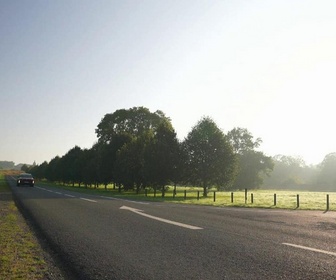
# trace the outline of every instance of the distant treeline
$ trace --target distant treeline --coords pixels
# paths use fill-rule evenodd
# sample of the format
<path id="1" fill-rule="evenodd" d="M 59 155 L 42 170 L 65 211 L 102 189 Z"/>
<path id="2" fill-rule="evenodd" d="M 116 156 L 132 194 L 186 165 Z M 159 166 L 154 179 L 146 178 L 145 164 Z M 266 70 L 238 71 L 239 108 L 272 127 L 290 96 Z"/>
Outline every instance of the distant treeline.
<path id="1" fill-rule="evenodd" d="M 16 164 L 12 161 L 0 161 L 0 169 L 9 170 L 21 170 L 21 169 L 23 165 L 23 164 L 14 165 Z"/>
<path id="2" fill-rule="evenodd" d="M 300 157 L 296 157 L 280 155 L 274 156 L 272 159 L 274 163 L 274 168 L 269 177 L 265 177 L 264 180 L 263 188 L 282 189 L 303 190 L 326 191 L 336 191 L 336 153 L 328 153 L 320 164 L 308 166 Z"/>

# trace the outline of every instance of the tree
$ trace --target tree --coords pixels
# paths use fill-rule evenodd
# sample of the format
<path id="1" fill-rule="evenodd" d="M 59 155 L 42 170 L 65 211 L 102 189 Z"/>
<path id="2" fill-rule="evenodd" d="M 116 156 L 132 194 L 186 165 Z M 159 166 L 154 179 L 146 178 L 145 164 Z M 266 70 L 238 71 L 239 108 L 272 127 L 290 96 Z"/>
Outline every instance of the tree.
<path id="1" fill-rule="evenodd" d="M 273 167 L 274 164 L 271 157 L 265 156 L 262 152 L 258 151 L 247 151 L 238 155 L 239 165 L 238 173 L 235 181 L 233 187 L 237 189 L 241 189 L 249 187 L 250 188 L 259 188 L 263 183 L 263 175 L 268 176 Z"/>
<path id="2" fill-rule="evenodd" d="M 319 167 L 320 169 L 320 174 L 318 178 L 318 184 L 321 186 L 326 188 L 330 190 L 335 190 L 336 188 L 336 171 L 335 173 L 336 167 L 336 153 L 330 153 L 328 154 L 327 154 L 322 162 Z"/>
<path id="3" fill-rule="evenodd" d="M 60 161 L 60 157 L 58 156 L 56 156 L 49 162 L 47 167 L 46 170 L 45 175 L 46 179 L 53 182 L 56 181 L 60 181 L 61 179 L 61 175 L 59 171 L 60 167 L 59 169 Z"/>
<path id="4" fill-rule="evenodd" d="M 81 158 L 84 164 L 83 165 L 81 171 L 81 177 L 85 186 L 85 187 L 95 185 L 95 186 L 98 184 L 99 180 L 99 174 L 98 176 L 99 169 L 98 151 L 96 143 L 95 144 L 89 149 L 83 149 L 82 153 Z"/>
<path id="5" fill-rule="evenodd" d="M 296 189 L 300 186 L 305 185 L 311 181 L 311 177 L 315 174 L 315 169 L 310 168 L 310 171 L 301 157 L 288 156 L 284 155 L 277 155 L 272 158 L 274 165 L 273 171 L 271 173 L 269 177 L 265 177 L 265 186 L 271 188 L 286 188 L 284 189 L 292 188 L 296 188 Z"/>
<path id="6" fill-rule="evenodd" d="M 81 158 L 82 150 L 80 147 L 76 146 L 75 147 L 71 149 L 61 158 L 61 162 L 60 162 L 62 169 L 62 178 L 63 182 L 70 183 L 70 182 L 74 185 L 75 183 L 79 183 L 79 185 L 82 181 L 81 175 Z"/>
<path id="7" fill-rule="evenodd" d="M 98 139 L 99 148 L 98 150 L 99 176 L 105 185 L 109 182 L 115 179 L 116 175 L 120 181 L 126 171 L 120 169 L 120 165 L 126 164 L 124 157 L 126 152 L 126 148 L 122 151 L 118 161 L 119 166 L 115 166 L 116 164 L 117 155 L 123 146 L 128 146 L 127 149 L 133 149 L 134 143 L 129 146 L 127 145 L 134 141 L 141 141 L 145 134 L 152 133 L 157 128 L 162 121 L 170 122 L 169 118 L 166 117 L 162 111 L 150 112 L 146 107 L 134 107 L 127 110 L 123 109 L 118 110 L 111 114 L 106 114 L 97 127 L 96 131 Z M 121 173 L 120 175 L 116 174 L 116 170 Z M 127 180 L 123 177 L 123 181 Z"/>
<path id="8" fill-rule="evenodd" d="M 110 142 L 105 144 L 101 142 L 96 143 L 97 167 L 97 171 L 99 176 L 100 182 L 104 184 L 106 189 L 108 183 L 114 182 L 115 176 L 114 171 L 114 167 L 117 155 L 117 153 L 121 148 L 123 146 L 131 142 L 132 136 L 128 134 L 124 133 L 119 134 L 114 136 Z"/>
<path id="9" fill-rule="evenodd" d="M 230 144 L 226 139 L 222 131 L 220 130 L 212 119 L 208 117 L 203 117 L 191 131 L 188 135 L 184 142 L 184 148 L 187 156 L 187 160 L 186 164 L 188 180 L 192 185 L 203 187 L 203 196 L 207 196 L 207 192 L 208 188 L 213 186 L 225 188 L 229 188 L 235 176 L 236 168 L 236 158 Z"/>
<path id="10" fill-rule="evenodd" d="M 266 157 L 262 152 L 254 150 L 259 147 L 262 141 L 259 137 L 255 140 L 251 133 L 247 129 L 241 128 L 235 128 L 227 133 L 227 138 L 233 147 L 238 159 L 238 172 L 235 182 L 234 180 L 233 188 L 237 189 L 241 189 L 249 187 L 252 188 L 258 188 L 262 185 L 263 181 L 263 175 L 268 175 L 273 169 L 273 163 L 271 157 Z"/>
<path id="11" fill-rule="evenodd" d="M 31 166 L 28 170 L 28 172 L 32 173 L 34 175 L 35 179 L 41 179 L 45 178 L 46 171 L 48 164 L 45 160 L 42 164 L 38 165 Z"/>
<path id="12" fill-rule="evenodd" d="M 164 120 L 170 122 L 169 118 L 166 117 L 162 111 L 158 111 L 151 113 L 148 108 L 142 107 L 134 107 L 127 110 L 123 109 L 118 110 L 111 114 L 106 114 L 97 127 L 96 132 L 99 142 L 102 142 L 106 144 L 111 142 L 113 138 L 117 135 L 124 134 L 128 134 L 134 137 L 137 137 L 150 130 L 157 128 L 160 123 Z"/>
<path id="13" fill-rule="evenodd" d="M 177 172 L 180 172 L 179 165 L 179 152 L 180 146 L 174 130 L 171 124 L 167 121 L 163 121 L 154 132 L 154 137 L 150 139 L 149 143 L 146 147 L 144 155 L 144 174 L 147 182 L 148 182 L 156 188 L 158 186 L 162 188 L 162 193 L 164 196 L 164 187 L 170 182 L 177 180 Z"/>
<path id="14" fill-rule="evenodd" d="M 150 132 L 147 132 L 138 137 L 134 137 L 130 142 L 122 146 L 120 150 L 117 153 L 116 161 L 114 167 L 116 184 L 123 185 L 125 190 L 134 189 L 135 186 L 137 193 L 146 184 L 143 172 L 144 160 L 144 151 L 149 142 L 152 135 Z"/>
<path id="15" fill-rule="evenodd" d="M 12 161 L 0 161 L 0 168 L 3 169 L 9 169 L 7 170 L 11 169 L 14 169 L 15 165 L 16 164 Z"/>
<path id="16" fill-rule="evenodd" d="M 21 167 L 21 171 L 26 172 L 28 172 L 29 168 L 30 167 L 26 164 L 23 164 Z"/>
<path id="17" fill-rule="evenodd" d="M 227 138 L 230 142 L 236 154 L 241 154 L 247 151 L 255 150 L 255 149 L 259 147 L 262 142 L 262 141 L 259 137 L 255 140 L 254 140 L 252 135 L 247 129 L 243 128 L 236 127 L 227 133 Z"/>

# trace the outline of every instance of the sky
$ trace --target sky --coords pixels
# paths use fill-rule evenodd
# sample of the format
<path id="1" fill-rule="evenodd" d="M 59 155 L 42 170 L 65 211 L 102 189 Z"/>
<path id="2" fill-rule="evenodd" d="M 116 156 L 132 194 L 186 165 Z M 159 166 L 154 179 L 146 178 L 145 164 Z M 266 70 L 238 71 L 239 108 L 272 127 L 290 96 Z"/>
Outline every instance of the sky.
<path id="1" fill-rule="evenodd" d="M 170 119 L 181 142 L 202 117 L 209 115 L 225 133 L 236 127 L 247 128 L 255 138 L 260 137 L 263 141 L 259 149 L 269 156 L 282 155 L 301 157 L 308 164 L 319 164 L 328 153 L 336 152 L 335 108 L 336 38 L 336 0 L 283 0 L 279 1 L 229 0 L 216 1 L 208 0 L 99 0 L 95 1 L 87 0 L 0 0 L 0 160 L 13 161 L 17 164 L 49 161 L 56 156 L 61 156 L 75 146 L 90 148 L 97 140 L 95 129 L 105 114 L 137 106 L 147 107 L 151 111 L 162 110 Z"/>

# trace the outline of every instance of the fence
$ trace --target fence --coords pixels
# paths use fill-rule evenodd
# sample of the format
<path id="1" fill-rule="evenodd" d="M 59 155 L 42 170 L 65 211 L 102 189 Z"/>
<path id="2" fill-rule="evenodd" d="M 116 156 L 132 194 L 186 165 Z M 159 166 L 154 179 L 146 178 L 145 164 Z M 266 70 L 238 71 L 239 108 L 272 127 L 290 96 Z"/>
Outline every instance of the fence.
<path id="1" fill-rule="evenodd" d="M 159 197 L 163 197 L 167 200 L 177 201 L 186 203 L 203 204 L 207 205 L 226 206 L 260 207 L 265 208 L 297 209 L 336 211 L 336 193 L 314 192 L 274 191 L 265 191 L 261 190 L 249 191 L 247 189 L 244 191 L 229 192 L 217 191 L 209 191 L 206 197 L 203 196 L 203 192 L 199 190 L 178 190 L 177 192 L 171 191 L 165 191 L 163 195 L 157 191 L 145 191 L 145 196 L 154 198 Z"/>

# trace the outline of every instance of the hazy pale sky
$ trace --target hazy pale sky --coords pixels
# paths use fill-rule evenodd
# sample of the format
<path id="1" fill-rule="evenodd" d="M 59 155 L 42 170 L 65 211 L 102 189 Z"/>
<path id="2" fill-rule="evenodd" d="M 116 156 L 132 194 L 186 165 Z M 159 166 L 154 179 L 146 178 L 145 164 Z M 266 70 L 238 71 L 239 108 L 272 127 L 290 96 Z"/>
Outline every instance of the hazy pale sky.
<path id="1" fill-rule="evenodd" d="M 301 156 L 309 164 L 319 164 L 327 153 L 336 152 L 335 110 L 336 38 L 336 1 L 282 0 L 253 1 L 169 0 L 98 1 L 75 0 L 0 0 L 0 107 L 1 115 L 0 160 L 13 160 L 16 164 L 49 161 L 57 155 L 61 156 L 76 145 L 89 149 L 96 140 L 95 128 L 104 116 L 119 109 L 143 106 L 153 111 L 162 110 L 171 120 L 181 141 L 202 116 L 210 116 L 225 133 L 235 127 L 247 128 L 253 135 L 263 140 L 260 150 L 270 156 L 279 154 Z"/>

